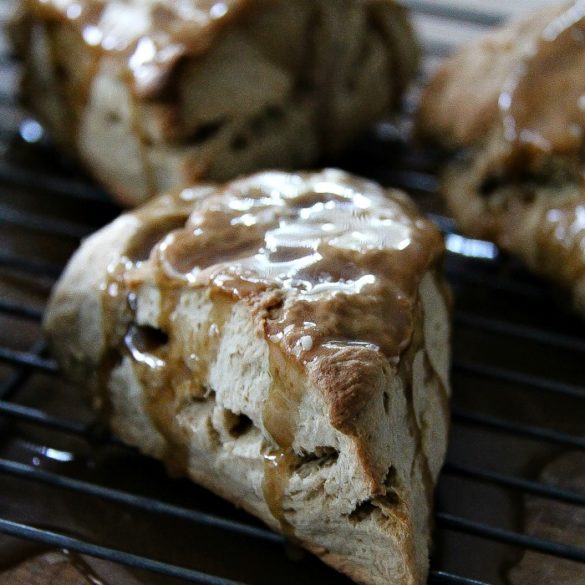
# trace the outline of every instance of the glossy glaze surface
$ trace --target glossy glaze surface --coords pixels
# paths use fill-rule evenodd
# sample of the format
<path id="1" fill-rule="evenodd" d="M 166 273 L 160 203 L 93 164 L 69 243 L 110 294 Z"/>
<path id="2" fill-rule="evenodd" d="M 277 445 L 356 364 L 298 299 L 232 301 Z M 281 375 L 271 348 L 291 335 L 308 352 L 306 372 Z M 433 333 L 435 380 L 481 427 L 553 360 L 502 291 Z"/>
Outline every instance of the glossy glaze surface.
<path id="1" fill-rule="evenodd" d="M 581 147 L 585 122 L 585 78 L 579 73 L 585 71 L 585 2 L 579 1 L 551 21 L 531 45 L 524 59 L 514 67 L 511 75 L 506 79 L 499 98 L 505 137 L 516 147 L 551 153 L 576 154 Z"/>
<path id="2" fill-rule="evenodd" d="M 275 309 L 266 322 L 267 338 L 303 364 L 313 360 L 321 353 L 336 349 L 341 344 L 359 344 L 375 346 L 389 359 L 396 359 L 410 341 L 412 312 L 420 279 L 442 250 L 441 238 L 430 222 L 420 217 L 402 194 L 395 192 L 388 197 L 380 187 L 338 171 L 327 171 L 318 175 L 266 173 L 232 183 L 204 202 L 191 214 L 184 228 L 171 232 L 153 250 L 151 261 L 156 262 L 158 274 L 187 286 L 207 286 L 236 300 L 243 299 L 263 305 L 264 310 Z"/>
<path id="3" fill-rule="evenodd" d="M 131 75 L 135 91 L 141 95 L 147 95 L 160 90 L 173 66 L 186 55 L 194 56 L 203 53 L 211 44 L 224 25 L 257 2 L 253 0 L 224 0 L 220 1 L 206 0 L 170 2 L 154 2 L 146 0 L 133 0 L 128 2 L 97 0 L 28 0 L 32 13 L 40 14 L 42 18 L 68 24 L 78 31 L 86 45 L 95 49 L 96 54 L 108 53 L 119 54 Z"/>

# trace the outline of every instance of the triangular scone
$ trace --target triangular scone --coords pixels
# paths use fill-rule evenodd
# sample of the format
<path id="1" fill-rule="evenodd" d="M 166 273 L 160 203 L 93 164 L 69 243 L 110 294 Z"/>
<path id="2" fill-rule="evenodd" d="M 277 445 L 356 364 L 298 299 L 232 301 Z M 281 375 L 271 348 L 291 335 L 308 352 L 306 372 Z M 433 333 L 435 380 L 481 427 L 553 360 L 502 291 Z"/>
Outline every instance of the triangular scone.
<path id="1" fill-rule="evenodd" d="M 448 425 L 449 322 L 447 294 L 441 272 L 442 240 L 435 228 L 418 214 L 404 195 L 334 170 L 313 174 L 263 173 L 222 186 L 198 187 L 158 198 L 144 208 L 123 216 L 87 240 L 74 257 L 53 294 L 45 325 L 52 347 L 67 375 L 82 386 L 89 383 L 95 402 L 118 436 L 262 519 L 271 527 L 292 537 L 333 566 L 362 584 L 391 585 L 424 584 L 427 576 L 433 488 L 444 457 Z"/>
<path id="2" fill-rule="evenodd" d="M 86 165 L 88 171 L 124 204 L 135 206 L 157 193 L 204 180 L 221 181 L 266 168 L 302 168 L 340 153 L 380 118 L 397 111 L 406 87 L 416 74 L 419 50 L 406 10 L 392 0 L 14 0 L 21 9 L 13 27 L 14 48 L 23 63 L 22 97 L 59 145 Z"/>
<path id="3" fill-rule="evenodd" d="M 418 116 L 419 135 L 427 142 L 440 146 L 452 154 L 444 172 L 442 189 L 451 211 L 462 229 L 471 236 L 493 240 L 502 248 L 518 256 L 529 268 L 570 288 L 577 306 L 585 313 L 585 191 L 583 181 L 583 153 L 585 149 L 585 42 L 585 8 L 582 2 L 564 1 L 544 8 L 521 20 L 513 22 L 465 46 L 441 66 L 424 93 Z"/>

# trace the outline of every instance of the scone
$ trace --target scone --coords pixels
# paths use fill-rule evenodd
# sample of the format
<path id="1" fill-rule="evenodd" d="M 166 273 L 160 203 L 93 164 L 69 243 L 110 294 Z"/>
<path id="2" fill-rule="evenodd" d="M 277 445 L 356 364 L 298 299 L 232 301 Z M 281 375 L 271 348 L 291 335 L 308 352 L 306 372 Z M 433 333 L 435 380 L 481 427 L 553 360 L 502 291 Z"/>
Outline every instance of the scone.
<path id="1" fill-rule="evenodd" d="M 267 168 L 304 168 L 337 154 L 378 118 L 393 111 L 416 68 L 418 49 L 404 9 L 387 0 L 196 0 L 20 0 L 20 9 L 13 28 L 14 44 L 25 65 L 23 99 L 60 144 L 83 161 L 90 172 L 127 205 L 134 205 L 154 194 L 201 180 L 223 181 Z"/>
<path id="2" fill-rule="evenodd" d="M 423 585 L 427 576 L 433 490 L 445 453 L 448 429 L 449 299 L 441 271 L 442 239 L 431 223 L 419 215 L 405 195 L 334 170 L 313 174 L 262 173 L 221 186 L 200 186 L 157 198 L 88 238 L 73 258 L 53 294 L 45 321 L 47 336 L 65 374 L 80 387 L 89 387 L 95 404 L 120 438 L 262 519 L 275 530 L 289 536 L 363 585 Z"/>
<path id="3" fill-rule="evenodd" d="M 571 289 L 578 306 L 585 312 L 585 195 L 583 179 L 584 166 L 585 88 L 585 3 L 563 2 L 505 27 L 464 48 L 440 69 L 423 96 L 418 122 L 420 135 L 430 142 L 450 150 L 452 155 L 443 178 L 443 190 L 451 210 L 465 232 L 475 237 L 490 239 L 520 258 L 534 271 L 553 279 Z"/>

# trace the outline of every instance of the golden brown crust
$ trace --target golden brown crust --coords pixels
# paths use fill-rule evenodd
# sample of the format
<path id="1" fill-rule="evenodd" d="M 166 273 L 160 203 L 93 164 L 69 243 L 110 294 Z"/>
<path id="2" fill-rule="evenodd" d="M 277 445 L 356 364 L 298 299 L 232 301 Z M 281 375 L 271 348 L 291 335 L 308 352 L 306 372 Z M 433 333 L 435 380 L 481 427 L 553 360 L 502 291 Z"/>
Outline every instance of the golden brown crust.
<path id="1" fill-rule="evenodd" d="M 311 376 L 317 386 L 323 390 L 328 404 L 332 425 L 345 434 L 353 435 L 358 432 L 358 425 L 359 415 L 372 396 L 379 393 L 381 384 L 384 382 L 383 373 L 388 364 L 381 352 L 370 349 L 350 346 L 340 348 L 318 360 L 311 368 Z"/>

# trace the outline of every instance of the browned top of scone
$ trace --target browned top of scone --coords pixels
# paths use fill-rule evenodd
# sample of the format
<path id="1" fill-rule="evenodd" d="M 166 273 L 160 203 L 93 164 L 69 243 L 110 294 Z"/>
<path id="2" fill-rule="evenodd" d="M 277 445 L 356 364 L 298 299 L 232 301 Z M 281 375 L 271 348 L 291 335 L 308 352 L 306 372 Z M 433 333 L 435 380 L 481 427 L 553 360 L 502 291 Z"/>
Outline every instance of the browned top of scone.
<path id="1" fill-rule="evenodd" d="M 126 268 L 126 282 L 154 279 L 159 286 L 206 288 L 210 295 L 246 302 L 251 308 L 260 333 L 293 362 L 313 373 L 329 390 L 334 377 L 340 427 L 347 412 L 357 409 L 374 379 L 385 366 L 395 367 L 412 338 L 420 280 L 442 255 L 442 239 L 436 228 L 418 213 L 405 195 L 333 169 L 319 173 L 291 174 L 280 172 L 265 172 L 218 187 L 188 189 L 164 202 L 167 217 L 161 222 L 159 199 L 137 212 L 143 226 L 120 261 Z M 191 209 L 186 224 L 179 211 L 174 219 L 168 204 L 179 210 Z"/>
<path id="2" fill-rule="evenodd" d="M 186 56 L 199 56 L 207 52 L 218 36 L 228 25 L 246 15 L 254 15 L 254 10 L 277 4 L 283 0 L 47 0 L 22 0 L 27 11 L 44 19 L 59 22 L 65 22 L 78 31 L 85 44 L 102 54 L 118 55 L 127 67 L 137 96 L 147 97 L 158 93 L 164 88 L 174 66 Z M 362 0 L 363 4 L 391 6 L 398 11 L 393 0 Z"/>
<path id="3" fill-rule="evenodd" d="M 565 2 L 540 11 L 525 19 L 515 22 L 464 47 L 441 67 L 424 93 L 419 113 L 418 127 L 422 136 L 449 147 L 468 147 L 483 143 L 492 131 L 501 130 L 511 149 L 528 153 L 571 153 L 583 142 L 585 77 L 581 74 L 585 65 L 585 5 L 581 2 Z"/>

